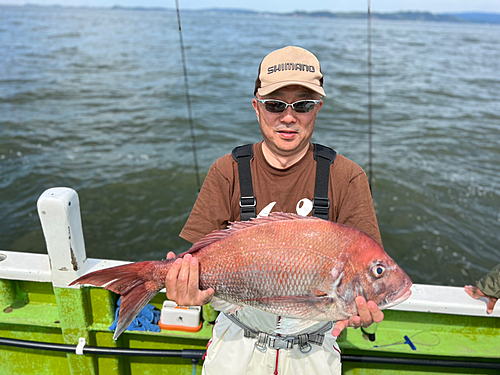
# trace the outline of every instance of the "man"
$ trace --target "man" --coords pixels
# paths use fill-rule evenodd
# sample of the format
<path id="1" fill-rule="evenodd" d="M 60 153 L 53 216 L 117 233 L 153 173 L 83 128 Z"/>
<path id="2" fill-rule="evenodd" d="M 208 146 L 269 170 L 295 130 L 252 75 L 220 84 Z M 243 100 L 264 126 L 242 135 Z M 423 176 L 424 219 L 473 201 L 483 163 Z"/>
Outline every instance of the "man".
<path id="1" fill-rule="evenodd" d="M 314 203 L 316 168 L 313 144 L 310 143 L 317 114 L 322 106 L 321 97 L 325 95 L 320 64 L 316 57 L 308 51 L 298 47 L 289 46 L 271 53 L 262 60 L 256 82 L 253 103 L 264 140 L 252 146 L 253 156 L 250 162 L 251 182 L 256 200 L 256 212 L 289 212 L 308 216 Z M 245 326 L 261 333 L 272 335 L 279 320 L 277 316 L 246 307 L 236 312 L 237 321 L 221 313 L 215 325 L 204 365 L 204 374 L 337 374 L 341 372 L 340 351 L 335 340 L 346 327 L 359 327 L 382 321 L 383 315 L 374 302 L 358 296 L 356 300 L 359 315 L 336 323 L 333 329 L 329 328 L 321 345 L 314 344 L 285 350 L 270 346 L 256 346 L 257 339 L 244 337 Z M 210 169 L 191 214 L 180 236 L 191 242 L 196 242 L 215 229 L 227 228 L 228 222 L 241 220 L 240 201 L 240 178 L 238 164 L 229 153 L 217 160 Z M 365 173 L 359 166 L 341 155 L 336 155 L 328 170 L 328 219 L 362 230 L 381 243 L 378 226 Z M 198 260 L 189 254 L 174 263 L 166 278 L 167 297 L 182 305 L 203 305 L 210 301 L 214 293 L 213 289 L 199 291 Z M 306 331 L 309 335 L 319 333 L 324 326 L 324 321 Z"/>

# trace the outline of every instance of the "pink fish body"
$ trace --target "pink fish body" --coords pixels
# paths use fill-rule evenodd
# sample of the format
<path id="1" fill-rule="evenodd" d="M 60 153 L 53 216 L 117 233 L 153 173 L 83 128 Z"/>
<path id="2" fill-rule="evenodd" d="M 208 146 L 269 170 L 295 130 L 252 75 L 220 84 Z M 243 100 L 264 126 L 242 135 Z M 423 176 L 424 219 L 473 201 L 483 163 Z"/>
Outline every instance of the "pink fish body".
<path id="1" fill-rule="evenodd" d="M 268 217 L 258 218 L 251 221 L 234 223 L 226 230 L 215 231 L 198 242 L 187 252 L 198 258 L 200 266 L 200 289 L 215 288 L 213 307 L 232 313 L 243 306 L 249 306 L 290 319 L 280 332 L 289 334 L 320 321 L 337 321 L 358 314 L 354 299 L 359 295 L 375 302 L 382 309 L 398 304 L 410 296 L 412 282 L 400 267 L 392 260 L 378 243 L 365 233 L 353 228 L 317 218 L 278 213 L 273 213 Z M 121 334 L 140 311 L 165 285 L 165 277 L 174 259 L 169 260 L 141 262 L 94 272 L 83 276 L 72 283 L 87 284 L 102 286 L 122 295 L 122 303 L 115 338 Z"/>

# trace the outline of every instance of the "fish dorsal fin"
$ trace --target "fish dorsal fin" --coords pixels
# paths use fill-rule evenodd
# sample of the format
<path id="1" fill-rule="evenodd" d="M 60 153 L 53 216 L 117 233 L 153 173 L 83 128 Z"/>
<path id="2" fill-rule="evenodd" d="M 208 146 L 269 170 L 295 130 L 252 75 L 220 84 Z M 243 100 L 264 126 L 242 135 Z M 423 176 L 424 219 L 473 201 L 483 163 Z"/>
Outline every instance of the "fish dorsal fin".
<path id="1" fill-rule="evenodd" d="M 231 222 L 230 221 L 228 229 L 216 230 L 206 236 L 197 242 L 186 252 L 178 256 L 181 257 L 189 253 L 194 253 L 202 248 L 222 239 L 232 234 L 241 230 L 256 226 L 280 221 L 291 220 L 324 220 L 319 218 L 310 216 L 302 216 L 290 213 L 282 213 L 278 212 L 276 213 L 271 213 L 267 216 L 254 218 L 249 221 Z"/>

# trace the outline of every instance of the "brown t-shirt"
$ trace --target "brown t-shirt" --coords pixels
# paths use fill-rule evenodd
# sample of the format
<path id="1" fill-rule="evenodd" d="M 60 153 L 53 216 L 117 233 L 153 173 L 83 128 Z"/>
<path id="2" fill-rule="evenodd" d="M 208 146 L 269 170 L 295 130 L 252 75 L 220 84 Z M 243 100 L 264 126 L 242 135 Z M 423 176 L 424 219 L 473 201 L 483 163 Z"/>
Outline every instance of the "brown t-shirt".
<path id="1" fill-rule="evenodd" d="M 251 162 L 251 167 L 254 193 L 257 205 L 257 214 L 270 203 L 276 202 L 271 212 L 303 213 L 304 204 L 308 207 L 314 198 L 316 163 L 313 156 L 314 147 L 311 143 L 307 153 L 300 161 L 286 169 L 278 169 L 271 166 L 266 160 L 262 151 L 262 142 L 253 145 L 254 156 Z M 230 153 L 218 159 L 211 167 L 190 216 L 179 236 L 193 243 L 199 240 L 214 230 L 227 228 L 229 221 L 240 221 L 240 190 L 237 163 Z M 329 220 L 353 227 L 365 232 L 381 244 L 381 239 L 366 174 L 358 164 L 338 154 L 330 169 L 329 194 L 330 203 Z"/>

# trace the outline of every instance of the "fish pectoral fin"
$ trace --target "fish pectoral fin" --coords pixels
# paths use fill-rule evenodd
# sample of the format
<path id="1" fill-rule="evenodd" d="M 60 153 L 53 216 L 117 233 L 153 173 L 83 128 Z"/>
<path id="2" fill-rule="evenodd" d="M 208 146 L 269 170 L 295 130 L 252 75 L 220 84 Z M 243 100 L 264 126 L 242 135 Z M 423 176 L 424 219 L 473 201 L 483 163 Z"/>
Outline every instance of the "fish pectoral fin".
<path id="1" fill-rule="evenodd" d="M 319 321 L 299 319 L 290 318 L 282 317 L 276 328 L 275 332 L 282 335 L 292 335 L 299 332 L 304 331 L 313 326 L 318 324 Z"/>
<path id="2" fill-rule="evenodd" d="M 333 297 L 326 295 L 323 297 L 317 298 L 315 304 L 315 308 L 321 312 L 325 312 L 330 309 L 332 304 L 334 304 L 335 301 Z"/>
<path id="3" fill-rule="evenodd" d="M 242 308 L 242 305 L 238 305 L 221 299 L 216 297 L 213 297 L 210 303 L 215 310 L 231 314 L 235 313 L 237 311 Z"/>

